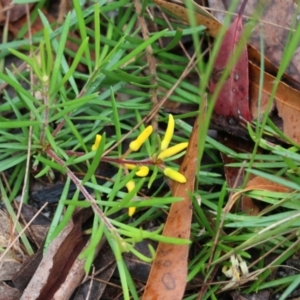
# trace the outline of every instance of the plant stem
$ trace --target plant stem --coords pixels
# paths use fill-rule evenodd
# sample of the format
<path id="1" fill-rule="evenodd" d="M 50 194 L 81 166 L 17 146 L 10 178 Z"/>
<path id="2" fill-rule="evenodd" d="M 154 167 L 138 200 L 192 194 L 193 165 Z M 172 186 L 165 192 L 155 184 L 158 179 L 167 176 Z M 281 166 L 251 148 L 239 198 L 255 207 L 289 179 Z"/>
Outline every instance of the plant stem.
<path id="1" fill-rule="evenodd" d="M 47 149 L 46 152 L 49 158 L 54 159 L 55 161 L 66 169 L 67 174 L 71 179 L 84 196 L 86 200 L 90 202 L 93 210 L 100 218 L 104 223 L 108 230 L 112 232 L 113 231 L 117 233 L 116 229 L 114 227 L 110 222 L 108 218 L 106 217 L 104 213 L 99 207 L 96 202 L 96 201 L 89 193 L 81 183 L 81 182 L 73 172 L 66 166 L 64 161 L 55 154 L 52 149 Z"/>

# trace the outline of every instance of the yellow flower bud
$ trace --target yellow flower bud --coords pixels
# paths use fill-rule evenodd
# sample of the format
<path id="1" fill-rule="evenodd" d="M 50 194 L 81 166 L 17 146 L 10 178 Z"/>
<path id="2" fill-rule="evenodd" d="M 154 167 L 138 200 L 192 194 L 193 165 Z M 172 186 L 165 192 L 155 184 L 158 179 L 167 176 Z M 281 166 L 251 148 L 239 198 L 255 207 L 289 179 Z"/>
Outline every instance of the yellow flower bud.
<path id="1" fill-rule="evenodd" d="M 188 142 L 184 142 L 173 146 L 163 151 L 158 155 L 158 159 L 160 159 L 162 160 L 169 157 L 174 155 L 187 148 L 188 146 Z"/>
<path id="2" fill-rule="evenodd" d="M 125 164 L 125 167 L 130 170 L 133 170 L 136 166 L 137 165 L 131 164 Z"/>
<path id="3" fill-rule="evenodd" d="M 129 192 L 130 192 L 134 189 L 135 185 L 135 182 L 132 180 L 130 180 L 126 185 L 126 187 L 128 191 Z"/>
<path id="4" fill-rule="evenodd" d="M 164 175 L 168 177 L 177 182 L 181 183 L 185 183 L 187 181 L 184 175 L 183 175 L 177 171 L 174 170 L 170 168 L 165 168 L 164 171 Z"/>
<path id="5" fill-rule="evenodd" d="M 132 217 L 136 210 L 136 207 L 129 207 L 128 212 L 129 217 Z"/>
<path id="6" fill-rule="evenodd" d="M 145 177 L 147 176 L 149 172 L 149 168 L 146 166 L 138 166 L 138 171 L 136 173 L 137 176 L 141 177 Z M 137 166 L 133 164 L 125 164 L 125 167 L 130 170 L 134 169 Z"/>
<path id="7" fill-rule="evenodd" d="M 172 114 L 169 114 L 169 117 L 167 129 L 164 137 L 161 144 L 161 150 L 166 150 L 172 138 L 174 132 L 175 122 Z"/>
<path id="8" fill-rule="evenodd" d="M 135 182 L 132 180 L 130 180 L 126 185 L 126 187 L 128 191 L 129 192 L 130 192 L 134 189 L 135 185 Z M 129 217 L 130 217 L 135 213 L 136 209 L 136 207 L 129 207 L 128 212 Z"/>
<path id="9" fill-rule="evenodd" d="M 144 129 L 136 139 L 130 143 L 129 147 L 131 151 L 138 151 L 145 141 L 148 139 L 152 132 L 153 130 L 153 128 L 150 124 L 148 127 Z"/>
<path id="10" fill-rule="evenodd" d="M 92 151 L 93 151 L 97 150 L 100 144 L 102 137 L 101 135 L 97 134 L 96 136 L 94 145 L 92 147 Z"/>
<path id="11" fill-rule="evenodd" d="M 146 166 L 140 166 L 138 171 L 136 173 L 137 176 L 141 177 L 145 177 L 147 176 L 149 172 L 149 168 Z"/>

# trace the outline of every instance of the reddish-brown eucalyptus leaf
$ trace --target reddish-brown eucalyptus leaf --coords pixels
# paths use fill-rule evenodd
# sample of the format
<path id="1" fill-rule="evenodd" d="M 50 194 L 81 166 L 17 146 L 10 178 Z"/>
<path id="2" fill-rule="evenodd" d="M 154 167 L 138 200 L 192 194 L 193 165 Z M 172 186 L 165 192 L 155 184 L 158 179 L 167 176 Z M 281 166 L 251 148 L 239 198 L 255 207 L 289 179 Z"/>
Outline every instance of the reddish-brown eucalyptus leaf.
<path id="1" fill-rule="evenodd" d="M 156 253 L 156 256 L 152 266 L 142 300 L 157 300 L 161 299 L 168 300 L 182 300 L 186 286 L 187 274 L 189 245 L 175 245 L 163 243 L 159 243 Z M 192 214 L 192 204 L 189 193 L 193 192 L 196 171 L 197 167 L 198 141 L 198 124 L 199 120 L 204 121 L 205 117 L 204 109 L 202 109 L 202 117 L 196 119 L 192 133 L 190 137 L 189 144 L 185 157 L 178 171 L 186 177 L 187 181 L 184 185 L 173 181 L 172 188 L 172 195 L 176 197 L 183 197 L 182 201 L 172 204 L 163 232 L 164 236 L 188 239 L 190 238 L 190 234 Z"/>
<path id="2" fill-rule="evenodd" d="M 242 5 L 239 14 L 226 32 L 215 60 L 212 74 L 209 85 L 210 92 L 213 93 L 218 85 L 223 72 L 234 55 L 239 55 L 239 56 L 233 67 L 220 92 L 214 110 L 217 115 L 222 115 L 228 119 L 232 118 L 238 119 L 242 118 L 247 121 L 251 121 L 251 118 L 249 106 L 249 86 L 248 63 L 248 56 L 246 44 L 242 37 L 243 31 L 242 19 L 241 17 L 247 1 L 245 0 Z M 237 53 L 241 50 L 241 54 Z"/>

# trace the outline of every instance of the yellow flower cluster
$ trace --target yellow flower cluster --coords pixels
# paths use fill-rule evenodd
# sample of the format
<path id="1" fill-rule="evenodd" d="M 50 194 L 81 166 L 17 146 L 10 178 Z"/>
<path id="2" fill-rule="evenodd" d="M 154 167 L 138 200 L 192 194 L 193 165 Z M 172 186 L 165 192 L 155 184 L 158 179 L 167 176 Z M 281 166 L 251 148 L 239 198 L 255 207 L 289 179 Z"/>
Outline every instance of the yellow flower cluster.
<path id="1" fill-rule="evenodd" d="M 161 163 L 164 159 L 175 155 L 184 150 L 189 146 L 187 142 L 177 144 L 173 146 L 168 148 L 174 134 L 175 122 L 173 117 L 170 113 L 166 131 L 163 139 L 161 143 L 160 151 L 157 155 L 153 156 L 153 163 L 159 163 L 159 166 L 163 169 L 164 175 L 180 183 L 185 183 L 186 179 L 184 175 L 173 169 L 169 167 L 163 167 Z M 150 136 L 153 131 L 153 127 L 150 125 L 143 130 L 134 141 L 129 144 L 129 149 L 127 153 L 131 152 L 137 152 Z M 149 169 L 146 165 L 124 164 L 125 168 L 131 170 L 138 166 L 138 169 L 136 175 L 140 177 L 145 177 L 149 174 Z M 101 141 L 101 135 L 96 135 L 95 143 L 92 147 L 92 150 L 97 150 Z M 135 186 L 133 179 L 126 184 L 129 193 Z M 135 211 L 135 207 L 129 207 L 129 216 L 133 215 Z"/>
<path id="2" fill-rule="evenodd" d="M 178 144 L 169 148 L 168 147 L 170 143 L 174 133 L 175 122 L 173 117 L 170 113 L 169 117 L 167 129 L 163 139 L 161 143 L 160 152 L 157 157 L 157 160 L 163 160 L 167 158 L 175 155 L 187 148 L 188 144 L 187 142 Z M 152 125 L 150 125 L 142 131 L 138 137 L 130 143 L 129 147 L 131 151 L 138 151 L 143 144 L 149 137 L 153 131 Z M 164 175 L 180 183 L 186 183 L 186 178 L 182 174 L 170 168 L 164 168 Z M 136 173 L 138 177 L 139 176 L 143 177 L 148 175 L 148 167 L 144 166 L 140 166 L 138 172 Z M 129 169 L 132 169 L 136 166 L 130 165 Z M 124 165 L 127 166 L 129 165 Z"/>

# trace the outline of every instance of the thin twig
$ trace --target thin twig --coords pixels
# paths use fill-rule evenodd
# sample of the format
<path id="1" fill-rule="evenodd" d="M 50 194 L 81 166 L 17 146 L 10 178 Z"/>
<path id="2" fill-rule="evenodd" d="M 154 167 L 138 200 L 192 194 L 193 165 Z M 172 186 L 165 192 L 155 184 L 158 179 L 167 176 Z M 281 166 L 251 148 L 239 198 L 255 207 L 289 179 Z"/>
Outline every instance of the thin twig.
<path id="1" fill-rule="evenodd" d="M 2 261 L 5 256 L 12 247 L 14 244 L 28 228 L 31 224 L 42 211 L 48 204 L 48 202 L 46 202 L 37 212 L 33 217 L 20 232 L 9 245 L 5 250 L 0 257 L 0 262 Z"/>
<path id="2" fill-rule="evenodd" d="M 108 230 L 112 232 L 116 232 L 114 233 L 119 236 L 114 226 L 110 223 L 109 219 L 105 216 L 104 212 L 98 206 L 96 201 L 85 188 L 81 183 L 81 182 L 73 172 L 66 166 L 64 161 L 60 158 L 50 149 L 46 149 L 46 153 L 48 157 L 54 160 L 60 165 L 65 168 L 67 174 L 76 186 L 81 192 L 84 196 L 86 200 L 90 202 L 93 210 L 95 214 L 97 214 L 103 222 Z"/>
<path id="3" fill-rule="evenodd" d="M 148 158 L 140 160 L 128 159 L 124 159 L 119 157 L 117 158 L 102 156 L 100 160 L 104 162 L 115 163 L 119 165 L 129 164 L 140 165 L 156 165 L 159 163 L 156 161 L 152 158 Z M 80 157 L 87 154 L 84 152 L 77 152 L 70 150 L 66 150 L 65 153 L 70 156 L 73 156 Z"/>
<path id="4" fill-rule="evenodd" d="M 91 294 L 93 283 L 95 276 L 95 268 L 93 265 L 92 269 L 92 273 L 90 277 L 90 281 L 88 289 L 88 291 L 85 298 L 87 299 L 85 300 L 89 300 Z"/>
<path id="5" fill-rule="evenodd" d="M 156 61 L 153 55 L 153 50 L 151 45 L 150 45 L 146 47 L 145 51 L 151 77 L 151 83 L 153 86 L 151 89 L 151 100 L 154 106 L 157 104 L 157 90 L 156 86 L 157 82 L 156 63 Z M 140 1 L 138 0 L 134 0 L 135 9 L 138 16 L 138 21 L 141 28 L 142 35 L 144 40 L 145 41 L 149 39 L 149 33 L 145 19 L 142 13 L 141 8 Z M 157 117 L 152 118 L 152 125 L 154 129 L 157 129 Z"/>

